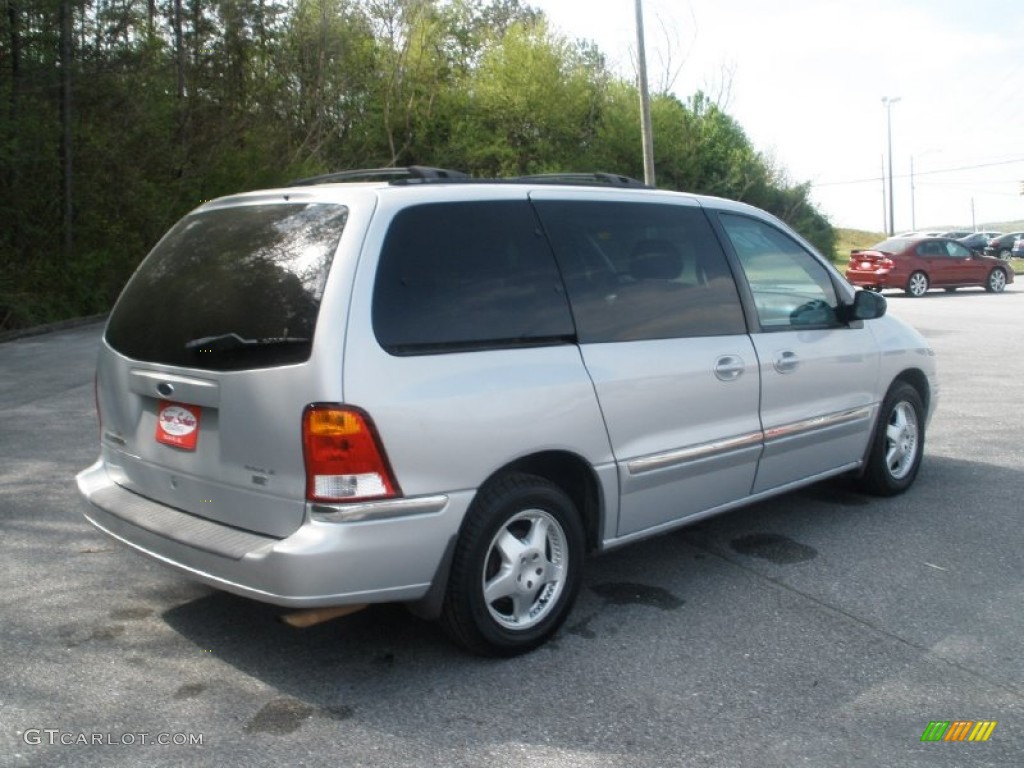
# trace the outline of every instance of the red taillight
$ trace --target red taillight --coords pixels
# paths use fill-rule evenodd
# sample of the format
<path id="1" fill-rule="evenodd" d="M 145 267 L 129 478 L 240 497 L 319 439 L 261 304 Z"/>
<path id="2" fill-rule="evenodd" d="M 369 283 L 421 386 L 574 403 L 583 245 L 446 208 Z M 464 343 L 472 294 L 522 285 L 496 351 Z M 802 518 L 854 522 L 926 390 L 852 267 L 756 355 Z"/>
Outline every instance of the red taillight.
<path id="1" fill-rule="evenodd" d="M 308 501 L 325 502 L 360 501 L 400 496 L 400 492 L 370 418 L 359 409 L 333 405 L 315 404 L 306 407 L 303 418 L 303 441 L 306 475 L 306 497 Z"/>
<path id="2" fill-rule="evenodd" d="M 879 267 L 883 269 L 890 270 L 895 267 L 895 262 L 891 258 L 885 257 L 879 261 Z"/>

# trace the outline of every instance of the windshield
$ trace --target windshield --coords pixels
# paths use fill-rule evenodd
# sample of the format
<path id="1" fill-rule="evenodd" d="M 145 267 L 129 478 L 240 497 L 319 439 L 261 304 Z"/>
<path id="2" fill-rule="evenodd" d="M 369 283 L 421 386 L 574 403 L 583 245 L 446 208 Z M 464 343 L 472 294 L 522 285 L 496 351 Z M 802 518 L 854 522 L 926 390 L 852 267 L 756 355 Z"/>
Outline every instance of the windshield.
<path id="1" fill-rule="evenodd" d="M 115 350 L 134 359 L 180 366 L 221 370 L 266 367 L 308 360 L 325 281 L 347 217 L 346 207 L 323 204 L 277 204 L 222 208 L 189 215 L 179 222 L 146 258 L 124 290 L 111 315 L 105 338 Z"/>

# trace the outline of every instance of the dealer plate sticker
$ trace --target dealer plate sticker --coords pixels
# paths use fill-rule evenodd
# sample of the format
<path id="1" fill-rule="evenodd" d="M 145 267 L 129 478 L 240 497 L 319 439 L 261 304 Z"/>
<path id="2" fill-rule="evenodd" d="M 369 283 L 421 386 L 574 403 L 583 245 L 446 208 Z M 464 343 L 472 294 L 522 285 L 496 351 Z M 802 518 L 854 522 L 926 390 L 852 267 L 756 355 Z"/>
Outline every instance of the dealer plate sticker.
<path id="1" fill-rule="evenodd" d="M 156 440 L 161 443 L 190 451 L 195 450 L 199 433 L 199 428 L 201 408 L 197 406 L 181 404 L 168 401 L 160 401 L 157 417 Z"/>

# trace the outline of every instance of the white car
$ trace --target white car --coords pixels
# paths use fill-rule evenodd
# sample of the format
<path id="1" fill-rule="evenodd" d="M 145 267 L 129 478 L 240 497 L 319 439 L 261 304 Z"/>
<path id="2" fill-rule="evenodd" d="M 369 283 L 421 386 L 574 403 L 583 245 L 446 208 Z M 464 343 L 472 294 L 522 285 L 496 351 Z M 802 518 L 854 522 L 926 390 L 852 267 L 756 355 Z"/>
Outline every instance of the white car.
<path id="1" fill-rule="evenodd" d="M 433 168 L 330 175 L 301 185 L 222 198 L 203 205 L 176 224 L 141 264 L 110 315 L 99 354 L 95 392 L 101 425 L 100 460 L 77 476 L 92 524 L 133 549 L 212 586 L 288 608 L 349 611 L 370 603 L 399 602 L 440 621 L 455 641 L 473 652 L 508 656 L 538 647 L 565 621 L 579 589 L 585 554 L 613 548 L 836 475 L 853 474 L 870 493 L 895 494 L 910 488 L 921 464 L 926 424 L 938 398 L 933 354 L 922 336 L 886 312 L 885 298 L 853 288 L 823 257 L 779 220 L 747 204 L 663 191 L 607 174 L 480 181 Z"/>

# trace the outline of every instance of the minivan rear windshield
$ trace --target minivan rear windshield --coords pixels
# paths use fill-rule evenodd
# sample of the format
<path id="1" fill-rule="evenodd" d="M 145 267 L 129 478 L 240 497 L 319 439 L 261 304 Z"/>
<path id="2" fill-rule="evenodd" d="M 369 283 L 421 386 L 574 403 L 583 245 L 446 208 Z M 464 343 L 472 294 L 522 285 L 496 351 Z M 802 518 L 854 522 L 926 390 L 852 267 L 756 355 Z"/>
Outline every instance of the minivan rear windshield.
<path id="1" fill-rule="evenodd" d="M 347 218 L 347 208 L 332 204 L 276 204 L 227 207 L 191 214 L 179 222 L 157 245 L 130 280 L 114 308 L 105 335 L 112 348 L 132 359 L 178 366 L 218 370 L 258 368 L 302 362 L 309 358 L 319 307 L 329 269 Z"/>

